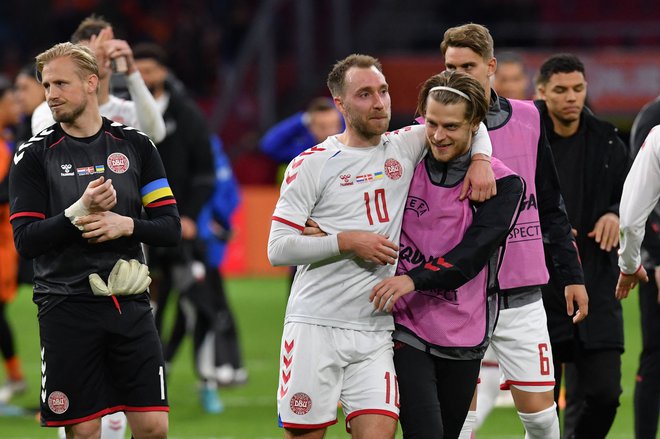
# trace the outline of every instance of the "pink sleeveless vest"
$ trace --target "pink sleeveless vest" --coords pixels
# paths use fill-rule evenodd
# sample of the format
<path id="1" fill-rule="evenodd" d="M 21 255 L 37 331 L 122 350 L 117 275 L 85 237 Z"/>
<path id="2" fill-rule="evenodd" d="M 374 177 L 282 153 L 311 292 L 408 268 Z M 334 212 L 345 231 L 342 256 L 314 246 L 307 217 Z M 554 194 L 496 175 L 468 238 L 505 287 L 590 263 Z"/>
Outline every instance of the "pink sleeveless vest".
<path id="1" fill-rule="evenodd" d="M 468 200 L 458 201 L 462 183 L 451 188 L 436 186 L 429 181 L 425 164 L 423 161 L 416 167 L 405 208 L 400 243 L 400 258 L 396 275 L 405 273 L 434 257 L 443 256 L 461 241 L 473 218 L 473 211 Z M 426 342 L 439 347 L 471 347 L 480 346 L 487 334 L 486 288 L 488 279 L 488 271 L 486 266 L 476 277 L 456 290 L 449 291 L 439 290 L 415 291 L 399 299 L 395 305 L 393 313 L 396 324 L 404 326 Z M 497 179 L 512 174 L 499 160 L 493 159 L 492 164 Z"/>
<path id="2" fill-rule="evenodd" d="M 510 120 L 502 127 L 489 131 L 493 149 L 493 156 L 499 159 L 509 168 L 524 179 L 526 183 L 526 189 L 517 223 L 507 239 L 506 250 L 498 277 L 500 289 L 507 289 L 547 284 L 549 277 L 546 266 L 537 203 L 535 177 L 540 129 L 540 115 L 532 101 L 509 100 L 512 108 Z"/>

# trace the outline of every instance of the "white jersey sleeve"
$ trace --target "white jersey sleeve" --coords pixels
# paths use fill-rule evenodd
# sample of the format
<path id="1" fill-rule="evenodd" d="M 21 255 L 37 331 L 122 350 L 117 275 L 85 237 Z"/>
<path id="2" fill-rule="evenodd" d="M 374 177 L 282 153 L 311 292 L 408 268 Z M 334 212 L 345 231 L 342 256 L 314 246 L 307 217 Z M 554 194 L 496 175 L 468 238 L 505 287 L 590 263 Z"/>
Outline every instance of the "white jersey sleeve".
<path id="1" fill-rule="evenodd" d="M 312 263 L 332 257 L 340 254 L 337 235 L 330 235 L 323 237 L 311 237 L 301 235 L 299 231 L 278 221 L 273 220 L 271 226 L 268 248 L 268 256 L 270 261 L 273 266 L 289 265 L 300 265 Z"/>
<path id="2" fill-rule="evenodd" d="M 52 113 L 46 101 L 44 101 L 36 107 L 32 115 L 31 122 L 32 135 L 35 136 L 46 128 L 54 124 L 56 122 L 53 118 Z"/>
<path id="3" fill-rule="evenodd" d="M 478 131 L 474 137 L 473 135 L 472 144 L 472 149 L 471 156 L 474 156 L 476 154 L 483 154 L 488 156 L 492 156 L 492 144 L 485 124 L 482 121 L 479 125 Z"/>
<path id="4" fill-rule="evenodd" d="M 632 274 L 638 269 L 641 263 L 640 249 L 645 233 L 645 223 L 650 213 L 660 198 L 660 125 L 653 128 L 646 139 L 635 159 L 624 184 L 620 205 L 620 244 L 618 265 L 624 274 Z"/>
<path id="5" fill-rule="evenodd" d="M 268 257 L 273 265 L 296 265 L 313 263 L 339 254 L 337 235 L 330 235 L 324 238 L 301 236 L 306 220 L 312 216 L 312 211 L 320 196 L 321 192 L 319 181 L 325 158 L 313 155 L 323 152 L 326 148 L 314 147 L 292 160 L 286 170 L 284 180 L 281 187 L 281 193 L 273 215 L 268 247 Z"/>
<path id="6" fill-rule="evenodd" d="M 159 143 L 165 138 L 166 132 L 165 123 L 154 98 L 146 86 L 139 72 L 140 71 L 136 71 L 126 77 L 126 83 L 134 105 L 138 123 L 136 127 L 149 136 L 155 143 Z"/>

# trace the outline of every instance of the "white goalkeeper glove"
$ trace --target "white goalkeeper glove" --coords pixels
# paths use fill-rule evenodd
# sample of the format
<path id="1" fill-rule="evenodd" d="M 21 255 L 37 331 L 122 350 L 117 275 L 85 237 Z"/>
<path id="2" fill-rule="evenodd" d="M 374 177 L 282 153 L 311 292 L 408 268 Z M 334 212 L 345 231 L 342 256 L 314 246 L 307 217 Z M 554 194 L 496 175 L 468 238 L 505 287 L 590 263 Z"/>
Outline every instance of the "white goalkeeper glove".
<path id="1" fill-rule="evenodd" d="M 139 294 L 145 291 L 151 282 L 148 266 L 135 259 L 128 261 L 120 259 L 115 265 L 109 275 L 107 285 L 96 272 L 89 275 L 89 282 L 92 290 L 95 295 L 103 296 L 120 295 L 130 295 Z"/>
<path id="2" fill-rule="evenodd" d="M 80 230 L 83 231 L 84 227 L 76 224 L 77 220 L 81 217 L 88 215 L 90 212 L 88 208 L 83 205 L 82 197 L 64 211 L 65 216 L 70 220 L 72 224 Z"/>

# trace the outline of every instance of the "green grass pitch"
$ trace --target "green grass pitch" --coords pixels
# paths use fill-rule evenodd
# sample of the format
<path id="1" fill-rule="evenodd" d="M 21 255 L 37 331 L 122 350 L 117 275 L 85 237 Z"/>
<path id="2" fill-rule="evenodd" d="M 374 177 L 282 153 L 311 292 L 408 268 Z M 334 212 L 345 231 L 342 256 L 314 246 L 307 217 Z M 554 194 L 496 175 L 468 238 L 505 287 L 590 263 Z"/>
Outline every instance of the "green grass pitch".
<path id="1" fill-rule="evenodd" d="M 278 428 L 275 403 L 278 371 L 279 344 L 285 306 L 288 281 L 284 279 L 234 279 L 227 282 L 228 294 L 239 324 L 244 356 L 249 373 L 248 385 L 232 389 L 221 389 L 221 396 L 226 408 L 220 415 L 207 415 L 201 410 L 193 367 L 190 341 L 186 342 L 176 359 L 168 378 L 170 405 L 170 438 L 207 439 L 268 439 L 283 438 L 282 431 Z M 31 290 L 25 287 L 21 289 L 19 297 L 6 308 L 15 330 L 16 341 L 29 384 L 29 392 L 14 399 L 12 403 L 23 408 L 34 408 L 38 405 L 40 376 L 38 330 L 35 305 L 31 301 Z M 640 347 L 640 336 L 638 303 L 636 294 L 624 302 L 626 350 L 623 360 L 623 392 L 616 420 L 608 439 L 633 438 L 632 403 L 634 382 Z M 525 435 L 514 409 L 497 407 L 477 436 L 477 439 L 498 439 L 521 438 Z M 14 417 L 0 416 L 0 439 L 57 438 L 55 429 L 39 427 L 33 415 Z M 338 423 L 329 429 L 326 439 L 349 438 L 344 429 L 342 416 Z M 0 371 L 0 380 L 5 376 Z"/>

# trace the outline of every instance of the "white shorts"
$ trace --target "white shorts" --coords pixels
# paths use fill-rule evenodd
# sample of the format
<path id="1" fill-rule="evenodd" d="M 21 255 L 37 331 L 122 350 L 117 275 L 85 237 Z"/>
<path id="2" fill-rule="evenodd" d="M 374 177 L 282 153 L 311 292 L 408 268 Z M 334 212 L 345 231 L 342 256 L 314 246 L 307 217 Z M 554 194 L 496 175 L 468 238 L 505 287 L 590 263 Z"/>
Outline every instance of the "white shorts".
<path id="1" fill-rule="evenodd" d="M 337 422 L 337 406 L 340 401 L 348 424 L 353 417 L 364 414 L 379 414 L 398 419 L 399 409 L 399 395 L 393 360 L 393 344 L 390 331 L 360 331 L 292 322 L 285 324 L 281 348 L 279 383 L 277 398 L 280 427 L 299 429 L 313 429 L 324 428 Z"/>
<path id="2" fill-rule="evenodd" d="M 530 392 L 544 392 L 554 389 L 554 367 L 545 311 L 542 300 L 537 301 L 517 308 L 501 309 L 496 327 L 491 342 L 491 346 L 497 358 L 502 375 L 500 388 L 507 391 L 512 385 L 520 390 Z"/>

